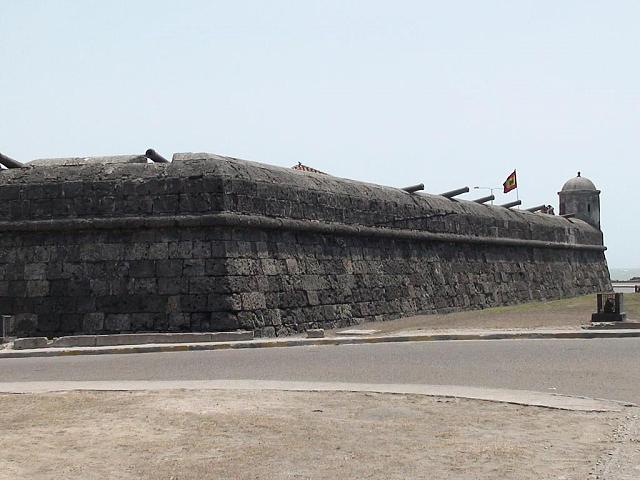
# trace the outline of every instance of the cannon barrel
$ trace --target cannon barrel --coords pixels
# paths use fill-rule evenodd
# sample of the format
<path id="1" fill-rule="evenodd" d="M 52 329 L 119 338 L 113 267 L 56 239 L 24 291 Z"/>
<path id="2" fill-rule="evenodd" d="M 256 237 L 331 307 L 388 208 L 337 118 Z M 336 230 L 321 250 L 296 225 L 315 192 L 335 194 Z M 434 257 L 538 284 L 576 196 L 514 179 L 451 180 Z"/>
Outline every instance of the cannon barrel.
<path id="1" fill-rule="evenodd" d="M 1 164 L 10 169 L 15 168 L 21 168 L 25 167 L 25 165 L 1 153 L 0 154 L 0 164 Z"/>
<path id="2" fill-rule="evenodd" d="M 495 195 L 491 195 L 483 197 L 473 200 L 476 203 L 483 204 L 489 201 L 491 201 L 495 200 Z"/>
<path id="3" fill-rule="evenodd" d="M 518 200 L 511 202 L 501 205 L 500 206 L 504 208 L 510 209 L 511 208 L 522 204 L 522 202 L 521 200 Z"/>
<path id="4" fill-rule="evenodd" d="M 409 193 L 413 193 L 422 190 L 424 190 L 424 185 L 425 184 L 421 183 L 419 184 L 418 184 L 402 188 L 402 190 L 403 190 Z"/>
<path id="5" fill-rule="evenodd" d="M 441 194 L 440 195 L 449 199 L 461 194 L 469 192 L 469 187 L 467 186 L 468 187 L 464 187 L 446 192 L 445 192 Z"/>
<path id="6" fill-rule="evenodd" d="M 156 163 L 170 163 L 168 159 L 165 158 L 159 154 L 153 149 L 149 148 L 151 149 L 147 149 L 145 153 L 145 157 L 151 160 Z"/>
<path id="7" fill-rule="evenodd" d="M 525 211 L 532 212 L 538 212 L 538 211 L 546 209 L 548 207 L 545 205 L 540 205 L 538 206 L 525 209 Z"/>

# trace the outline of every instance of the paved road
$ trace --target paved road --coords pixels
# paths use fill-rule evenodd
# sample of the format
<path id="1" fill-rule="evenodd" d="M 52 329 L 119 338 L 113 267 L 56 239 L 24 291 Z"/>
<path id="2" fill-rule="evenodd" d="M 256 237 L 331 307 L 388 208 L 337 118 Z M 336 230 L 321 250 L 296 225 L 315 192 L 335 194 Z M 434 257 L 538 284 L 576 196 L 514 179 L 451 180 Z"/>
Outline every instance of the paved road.
<path id="1" fill-rule="evenodd" d="M 86 381 L 93 380 L 193 380 L 234 379 L 429 384 L 460 385 L 533 390 L 619 400 L 640 403 L 640 338 L 623 339 L 459 341 L 275 348 L 210 351 L 13 359 L 0 359 L 0 382 L 64 380 Z"/>

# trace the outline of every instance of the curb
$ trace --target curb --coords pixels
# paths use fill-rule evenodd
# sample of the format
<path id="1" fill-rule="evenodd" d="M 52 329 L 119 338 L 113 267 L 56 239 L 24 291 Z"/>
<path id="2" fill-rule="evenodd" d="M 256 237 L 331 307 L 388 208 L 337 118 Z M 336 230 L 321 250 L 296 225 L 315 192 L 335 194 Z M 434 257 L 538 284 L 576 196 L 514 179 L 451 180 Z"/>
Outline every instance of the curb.
<path id="1" fill-rule="evenodd" d="M 31 394 L 50 392 L 108 391 L 113 392 L 154 391 L 181 390 L 188 391 L 197 390 L 256 391 L 317 392 L 364 392 L 388 394 L 404 394 L 448 398 L 460 398 L 564 410 L 591 412 L 621 411 L 628 407 L 638 407 L 634 403 L 623 401 L 599 399 L 575 395 L 567 395 L 537 391 L 452 385 L 406 384 L 372 384 L 348 382 L 291 381 L 265 380 L 188 380 L 173 381 L 136 380 L 132 381 L 48 381 L 0 383 L 0 393 Z"/>
<path id="2" fill-rule="evenodd" d="M 589 331 L 541 331 L 478 333 L 395 335 L 367 337 L 334 337 L 310 339 L 311 338 L 284 340 L 261 340 L 207 343 L 169 344 L 127 345 L 111 347 L 81 347 L 28 350 L 0 350 L 0 359 L 7 358 L 53 357 L 64 356 L 121 354 L 198 351 L 261 348 L 294 347 L 299 346 L 350 345 L 411 342 L 448 341 L 526 339 L 585 339 L 608 338 L 640 338 L 640 330 L 591 330 Z"/>

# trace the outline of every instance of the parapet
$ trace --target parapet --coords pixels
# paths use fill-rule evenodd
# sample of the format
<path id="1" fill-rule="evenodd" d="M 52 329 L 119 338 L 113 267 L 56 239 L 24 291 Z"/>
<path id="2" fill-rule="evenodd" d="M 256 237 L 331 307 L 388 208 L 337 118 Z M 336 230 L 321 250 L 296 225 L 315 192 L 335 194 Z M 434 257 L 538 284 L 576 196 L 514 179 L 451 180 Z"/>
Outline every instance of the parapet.
<path id="1" fill-rule="evenodd" d="M 55 158 L 37 159 L 28 163 L 27 166 L 36 167 L 69 166 L 96 165 L 140 163 L 147 163 L 148 159 L 143 155 L 119 155 L 117 156 L 83 157 Z"/>
<path id="2" fill-rule="evenodd" d="M 25 168 L 6 170 L 0 178 L 0 220 L 4 227 L 17 228 L 26 222 L 82 219 L 85 227 L 93 220 L 118 219 L 134 222 L 135 218 L 202 217 L 224 213 L 268 219 L 284 219 L 299 222 L 374 228 L 381 231 L 415 231 L 466 237 L 515 239 L 574 245 L 602 245 L 602 233 L 584 221 L 534 213 L 422 193 L 409 193 L 401 189 L 204 153 L 176 153 L 171 163 L 147 163 L 145 156 L 127 156 L 33 161 Z"/>

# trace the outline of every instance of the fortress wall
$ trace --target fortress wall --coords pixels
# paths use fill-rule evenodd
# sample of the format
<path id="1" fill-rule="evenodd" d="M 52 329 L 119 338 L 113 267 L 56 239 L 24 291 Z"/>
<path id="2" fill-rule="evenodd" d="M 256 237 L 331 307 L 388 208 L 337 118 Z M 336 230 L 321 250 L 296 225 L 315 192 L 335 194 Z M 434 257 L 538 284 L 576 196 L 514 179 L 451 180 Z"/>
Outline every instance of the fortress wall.
<path id="1" fill-rule="evenodd" d="M 606 288 L 608 278 L 601 254 L 591 251 L 562 252 L 535 248 L 466 245 L 370 237 L 280 233 L 269 235 L 270 244 L 252 236 L 251 232 L 239 230 L 235 235 L 238 239 L 227 254 L 229 273 L 251 275 L 237 278 L 239 282 L 230 288 L 234 298 L 242 297 L 246 291 L 256 311 L 246 308 L 237 316 L 241 322 L 265 322 L 265 333 L 290 333 L 308 328 L 343 326 L 370 320 L 393 318 L 418 313 L 432 313 L 510 304 L 534 300 L 573 296 Z M 247 285 L 242 281 L 248 278 L 254 283 Z"/>
<path id="2" fill-rule="evenodd" d="M 248 328 L 260 335 L 282 335 L 317 327 L 345 326 L 368 320 L 414 314 L 451 311 L 578 295 L 610 288 L 601 232 L 581 221 L 508 210 L 435 196 L 415 196 L 400 190 L 202 154 L 178 155 L 170 165 L 125 164 L 46 167 L 6 171 L 0 174 L 0 314 L 15 314 L 15 335 L 48 335 L 142 331 L 208 331 Z"/>

